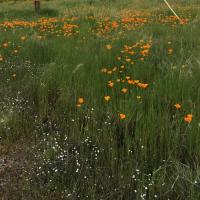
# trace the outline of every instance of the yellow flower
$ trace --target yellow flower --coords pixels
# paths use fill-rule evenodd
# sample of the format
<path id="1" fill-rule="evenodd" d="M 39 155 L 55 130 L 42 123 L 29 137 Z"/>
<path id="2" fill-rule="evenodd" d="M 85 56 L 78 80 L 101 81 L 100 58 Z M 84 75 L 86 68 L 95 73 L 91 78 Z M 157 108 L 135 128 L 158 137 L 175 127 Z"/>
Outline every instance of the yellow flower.
<path id="1" fill-rule="evenodd" d="M 108 101 L 112 98 L 109 96 L 104 96 L 104 100 L 107 101 Z"/>
<path id="2" fill-rule="evenodd" d="M 122 113 L 120 113 L 119 116 L 120 119 L 122 120 L 126 118 L 126 115 Z"/>

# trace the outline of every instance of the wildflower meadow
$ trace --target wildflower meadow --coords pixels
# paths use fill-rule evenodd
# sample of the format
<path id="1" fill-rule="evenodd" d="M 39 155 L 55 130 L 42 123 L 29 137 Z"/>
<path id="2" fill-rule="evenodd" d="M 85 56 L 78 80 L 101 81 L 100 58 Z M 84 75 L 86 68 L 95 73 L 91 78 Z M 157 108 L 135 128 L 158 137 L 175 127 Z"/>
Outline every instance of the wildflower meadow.
<path id="1" fill-rule="evenodd" d="M 5 200 L 119 200 L 200 200 L 200 194 L 200 8 L 200 0 L 167 0 L 168 4 L 161 0 L 60 0 L 40 0 L 40 6 L 34 11 L 34 1 L 29 0 L 5 1 L 0 0 L 0 188 L 0 199 Z"/>

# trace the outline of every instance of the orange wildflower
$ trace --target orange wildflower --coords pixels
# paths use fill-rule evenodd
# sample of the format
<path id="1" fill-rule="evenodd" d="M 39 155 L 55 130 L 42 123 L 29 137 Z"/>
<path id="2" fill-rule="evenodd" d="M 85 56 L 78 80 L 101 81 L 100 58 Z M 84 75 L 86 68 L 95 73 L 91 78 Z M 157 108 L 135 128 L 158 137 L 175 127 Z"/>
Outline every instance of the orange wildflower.
<path id="1" fill-rule="evenodd" d="M 121 91 L 124 93 L 127 93 L 128 89 L 127 88 L 123 88 Z"/>
<path id="2" fill-rule="evenodd" d="M 16 74 L 13 74 L 12 76 L 13 80 L 16 80 Z"/>
<path id="3" fill-rule="evenodd" d="M 102 67 L 101 72 L 106 73 L 107 71 L 107 69 L 106 68 L 103 68 Z"/>
<path id="4" fill-rule="evenodd" d="M 120 113 L 119 116 L 119 118 L 123 120 L 124 119 L 126 118 L 126 115 L 122 113 Z"/>
<path id="5" fill-rule="evenodd" d="M 83 97 L 79 97 L 77 103 L 81 105 L 82 104 L 84 104 L 84 100 Z"/>
<path id="6" fill-rule="evenodd" d="M 107 44 L 106 47 L 108 50 L 111 50 L 112 48 L 113 47 L 109 44 Z"/>
<path id="7" fill-rule="evenodd" d="M 134 80 L 134 83 L 138 84 L 139 82 L 139 80 Z"/>
<path id="8" fill-rule="evenodd" d="M 184 117 L 184 121 L 188 123 L 192 123 L 191 122 L 193 118 L 193 115 L 192 114 L 188 114 Z"/>
<path id="9" fill-rule="evenodd" d="M 149 84 L 141 83 L 136 84 L 141 88 L 146 89 L 147 88 Z"/>
<path id="10" fill-rule="evenodd" d="M 0 62 L 4 60 L 3 56 L 0 55 Z"/>
<path id="11" fill-rule="evenodd" d="M 109 87 L 113 87 L 114 86 L 114 82 L 110 81 L 109 80 L 108 85 Z"/>
<path id="12" fill-rule="evenodd" d="M 18 50 L 16 49 L 12 51 L 14 52 L 12 53 L 17 54 L 18 52 Z"/>
<path id="13" fill-rule="evenodd" d="M 173 53 L 173 49 L 171 47 L 169 50 L 168 48 L 168 53 L 169 55 Z"/>
<path id="14" fill-rule="evenodd" d="M 118 28 L 119 25 L 118 24 L 115 20 L 113 23 L 112 21 L 112 27 L 114 28 Z"/>
<path id="15" fill-rule="evenodd" d="M 181 107 L 181 105 L 177 103 L 177 104 L 174 105 L 176 109 L 180 109 Z"/>
<path id="16" fill-rule="evenodd" d="M 127 52 L 131 55 L 135 55 L 136 53 L 133 51 L 132 51 Z"/>
<path id="17" fill-rule="evenodd" d="M 23 41 L 27 40 L 26 39 L 26 36 L 21 36 L 20 40 L 21 39 Z"/>
<path id="18" fill-rule="evenodd" d="M 8 46 L 8 43 L 3 43 L 2 47 L 4 48 L 8 48 L 9 44 Z"/>
<path id="19" fill-rule="evenodd" d="M 140 52 L 143 56 L 147 56 L 149 52 L 149 51 L 150 50 L 146 49 Z"/>
<path id="20" fill-rule="evenodd" d="M 109 96 L 104 96 L 104 100 L 107 101 L 108 101 L 112 98 Z"/>
<path id="21" fill-rule="evenodd" d="M 128 84 L 129 84 L 132 85 L 130 84 L 135 84 L 134 80 L 130 79 L 132 80 L 128 80 Z"/>
<path id="22" fill-rule="evenodd" d="M 114 67 L 112 70 L 114 73 L 117 69 L 117 67 Z"/>
<path id="23" fill-rule="evenodd" d="M 147 44 L 142 46 L 142 48 L 147 49 L 148 49 L 152 46 L 151 45 L 147 43 Z"/>
<path id="24" fill-rule="evenodd" d="M 130 62 L 132 60 L 129 58 L 124 59 L 127 61 L 125 62 Z"/>
<path id="25" fill-rule="evenodd" d="M 120 82 L 122 80 L 118 79 L 117 78 L 116 82 Z"/>

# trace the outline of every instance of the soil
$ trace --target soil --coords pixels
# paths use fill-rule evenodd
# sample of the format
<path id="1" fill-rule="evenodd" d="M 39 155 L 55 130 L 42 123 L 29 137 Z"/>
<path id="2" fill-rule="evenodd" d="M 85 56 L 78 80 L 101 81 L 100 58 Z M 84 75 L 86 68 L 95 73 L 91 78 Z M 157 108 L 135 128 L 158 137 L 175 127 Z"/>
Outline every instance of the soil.
<path id="1" fill-rule="evenodd" d="M 21 140 L 17 142 L 12 144 L 0 144 L 0 199 L 5 200 L 10 200 L 23 199 L 22 194 L 23 196 L 22 192 L 24 189 L 25 172 L 27 168 L 30 164 L 32 155 L 31 154 L 31 147 L 30 142 L 25 142 Z"/>

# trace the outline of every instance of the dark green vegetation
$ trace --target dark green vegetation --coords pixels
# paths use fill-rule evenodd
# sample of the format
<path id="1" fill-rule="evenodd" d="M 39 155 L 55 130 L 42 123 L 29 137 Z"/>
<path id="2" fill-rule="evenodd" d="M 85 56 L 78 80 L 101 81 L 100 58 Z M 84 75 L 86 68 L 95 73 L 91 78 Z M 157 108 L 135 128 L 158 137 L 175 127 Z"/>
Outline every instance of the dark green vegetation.
<path id="1" fill-rule="evenodd" d="M 175 10 L 184 20 L 188 19 L 188 23 L 182 25 L 175 19 L 164 5 L 155 1 L 151 3 L 147 2 L 115 1 L 110 2 L 90 1 L 81 2 L 77 1 L 44 2 L 40 15 L 36 15 L 32 12 L 28 2 L 16 3 L 16 7 L 3 3 L 0 10 L 1 21 L 0 30 L 0 87 L 0 181 L 4 179 L 0 187 L 0 193 L 3 199 L 56 199 L 127 200 L 131 199 L 196 200 L 200 199 L 200 95 L 200 22 L 198 2 L 190 1 L 190 4 L 183 1 L 175 6 Z M 12 144 L 17 144 L 16 150 L 20 156 L 10 153 L 11 160 L 18 159 L 19 164 L 13 176 L 13 181 L 6 183 L 7 173 L 3 159 L 3 149 L 8 146 L 12 149 Z M 147 88 L 135 84 L 129 84 L 128 80 L 138 80 L 144 84 L 149 84 Z M 192 120 L 189 124 L 185 118 L 187 114 L 192 114 Z M 20 183 L 14 179 L 20 172 Z M 175 108 L 174 104 L 181 104 L 180 110 Z M 104 96 L 109 96 L 111 100 L 105 101 Z M 108 86 L 109 81 L 114 83 L 113 87 Z M 129 91 L 122 93 L 123 87 Z M 9 20 L 12 24 L 4 24 Z M 126 115 L 124 120 L 120 114 Z M 13 188 L 7 185 L 13 183 Z M 143 50 L 149 50 L 146 54 Z M 83 98 L 83 104 L 79 98 Z M 18 19 L 17 23 L 12 21 Z"/>

